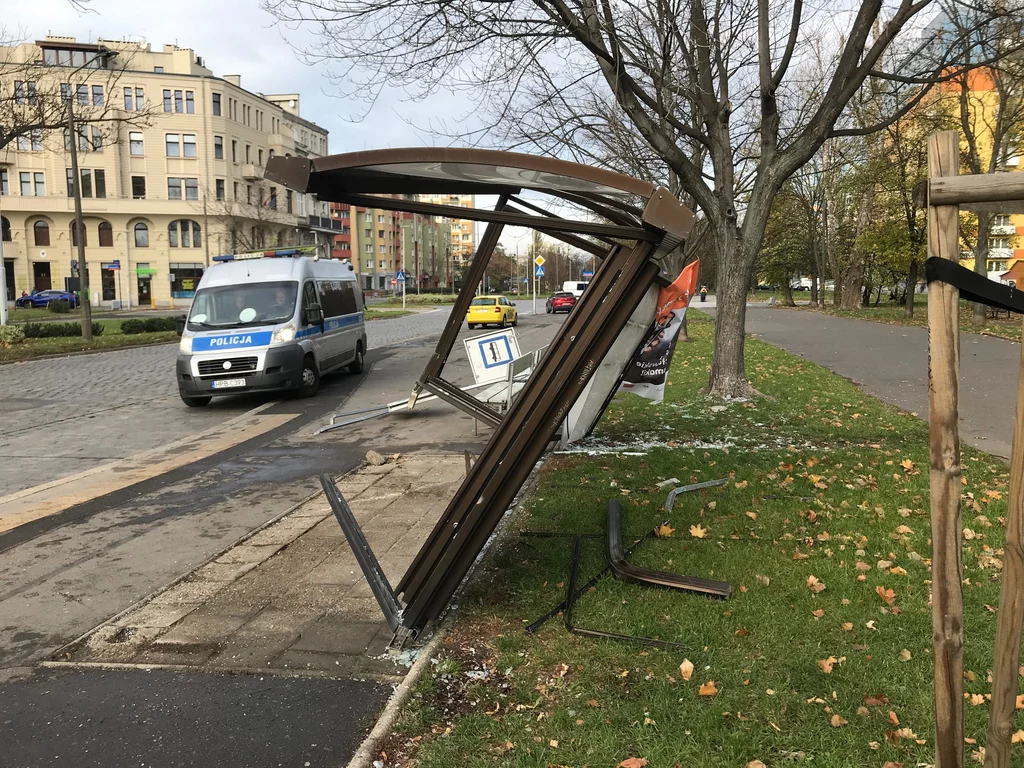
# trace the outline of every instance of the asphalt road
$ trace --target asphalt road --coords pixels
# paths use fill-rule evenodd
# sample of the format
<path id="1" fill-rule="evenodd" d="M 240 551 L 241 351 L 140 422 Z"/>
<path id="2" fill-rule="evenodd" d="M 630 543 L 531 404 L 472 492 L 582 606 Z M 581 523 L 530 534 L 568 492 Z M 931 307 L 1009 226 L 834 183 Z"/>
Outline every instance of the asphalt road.
<path id="1" fill-rule="evenodd" d="M 750 334 L 830 369 L 852 381 L 882 400 L 927 419 L 928 333 L 926 328 L 902 326 L 768 307 L 761 305 L 747 305 L 747 330 Z M 967 333 L 960 335 L 960 436 L 966 443 L 1002 457 L 1009 457 L 1011 451 L 1017 380 L 1021 351 L 1018 343 Z"/>
<path id="2" fill-rule="evenodd" d="M 313 433 L 334 411 L 380 404 L 405 397 L 430 355 L 448 312 L 442 310 L 369 323 L 368 372 L 360 376 L 341 374 L 325 377 L 321 393 L 307 401 L 253 396 L 228 399 L 204 409 L 187 409 L 176 397 L 172 369 L 174 347 L 153 348 L 134 357 L 117 352 L 0 368 L 0 401 L 20 383 L 45 404 L 27 410 L 71 408 L 83 390 L 92 393 L 90 418 L 83 418 L 97 434 L 144 449 L 165 439 L 146 424 L 164 424 L 177 435 L 206 425 L 207 414 L 226 420 L 255 405 L 272 404 L 259 415 L 295 415 L 289 422 L 205 459 L 85 502 L 55 516 L 50 526 L 16 528 L 0 536 L 4 565 L 0 577 L 0 765 L 30 766 L 55 764 L 92 765 L 301 765 L 323 749 L 338 766 L 363 734 L 389 691 L 341 680 L 300 681 L 273 677 L 251 680 L 170 676 L 136 671 L 114 673 L 91 670 L 61 677 L 37 667 L 61 646 L 191 570 L 244 535 L 318 491 L 317 473 L 340 474 L 358 465 L 369 448 L 389 452 L 478 450 L 486 435 L 474 436 L 472 420 L 440 402 L 424 404 L 422 416 L 403 414 L 320 435 Z M 524 352 L 547 343 L 565 317 L 530 314 L 524 309 L 517 332 Z M 112 369 L 132 383 L 130 416 L 102 406 Z M 468 381 L 469 369 L 458 341 L 445 375 L 459 384 Z M 15 486 L 26 464 L 0 462 L 0 481 Z M 57 381 L 55 373 L 74 365 L 73 382 Z M 79 420 L 68 418 L 68 429 L 77 428 Z M 18 451 L 24 440 L 7 443 Z M 98 749 L 110 740 L 110 752 Z"/>

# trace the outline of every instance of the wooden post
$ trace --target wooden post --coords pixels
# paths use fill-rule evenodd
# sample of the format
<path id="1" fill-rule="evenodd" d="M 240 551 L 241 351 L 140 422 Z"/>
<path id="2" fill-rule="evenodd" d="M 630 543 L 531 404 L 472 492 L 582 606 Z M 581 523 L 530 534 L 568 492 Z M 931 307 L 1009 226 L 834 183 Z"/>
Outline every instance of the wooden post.
<path id="1" fill-rule="evenodd" d="M 958 419 L 959 329 L 959 290 L 948 284 L 934 281 L 929 287 L 928 311 L 929 341 L 930 502 L 932 538 L 932 595 L 936 737 L 935 768 L 962 768 L 964 764 L 963 721 L 963 609 L 961 531 L 961 473 Z M 928 256 L 958 261 L 959 206 L 955 205 L 934 206 L 928 206 Z M 958 175 L 959 141 L 957 132 L 945 131 L 930 136 L 928 142 L 929 174 L 931 178 Z"/>
<path id="2" fill-rule="evenodd" d="M 1022 628 L 1024 624 L 1024 346 L 1022 346 L 1021 364 L 1018 375 L 1018 389 L 1011 466 L 1010 496 L 1008 501 L 1005 544 L 993 674 L 992 697 L 985 755 L 985 768 L 1006 768 L 1009 764 L 1011 744 L 1015 713 Z"/>

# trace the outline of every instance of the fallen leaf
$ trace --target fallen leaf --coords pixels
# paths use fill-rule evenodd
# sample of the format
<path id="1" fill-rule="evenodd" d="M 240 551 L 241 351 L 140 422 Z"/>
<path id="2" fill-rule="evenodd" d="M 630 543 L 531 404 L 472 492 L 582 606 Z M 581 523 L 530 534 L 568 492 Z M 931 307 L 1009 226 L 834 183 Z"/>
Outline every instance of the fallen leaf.
<path id="1" fill-rule="evenodd" d="M 1024 742 L 1024 730 L 1018 730 L 1012 734 L 1011 743 L 1015 744 Z"/>
<path id="2" fill-rule="evenodd" d="M 912 657 L 910 651 L 906 649 L 902 649 L 899 655 L 899 661 L 904 662 L 910 661 Z"/>
<path id="3" fill-rule="evenodd" d="M 817 619 L 818 619 L 822 618 L 825 614 L 825 613 L 824 609 L 818 609 L 812 612 L 812 615 Z"/>
<path id="4" fill-rule="evenodd" d="M 825 583 L 821 581 L 814 575 L 809 575 L 806 580 L 806 585 L 813 593 L 817 594 L 823 591 L 826 587 Z"/>
<path id="5" fill-rule="evenodd" d="M 904 727 L 892 732 L 894 736 L 898 738 L 917 739 L 917 734 L 913 732 L 910 728 Z"/>
<path id="6" fill-rule="evenodd" d="M 756 578 L 760 583 L 766 586 L 770 585 L 770 577 L 762 575 L 757 575 Z"/>
<path id="7" fill-rule="evenodd" d="M 889 569 L 889 573 L 894 575 L 905 576 L 907 575 L 907 571 L 899 566 L 895 566 Z"/>
<path id="8" fill-rule="evenodd" d="M 893 565 L 892 561 L 886 560 L 879 560 L 876 565 L 879 570 L 885 570 L 889 568 Z"/>
<path id="9" fill-rule="evenodd" d="M 680 666 L 680 673 L 684 681 L 689 681 L 691 678 L 694 671 L 694 665 L 690 660 L 684 659 Z"/>
<path id="10" fill-rule="evenodd" d="M 905 525 L 900 525 L 894 530 L 898 534 L 909 534 L 913 533 L 912 529 Z"/>
<path id="11" fill-rule="evenodd" d="M 793 553 L 792 560 L 802 560 L 807 559 L 811 556 L 809 554 L 803 553 L 797 551 Z"/>
<path id="12" fill-rule="evenodd" d="M 664 523 L 657 526 L 655 530 L 657 537 L 666 538 L 671 536 L 674 531 L 672 527 L 665 523 Z"/>
<path id="13" fill-rule="evenodd" d="M 992 490 L 985 490 L 984 493 L 987 497 L 997 500 L 1002 499 L 1002 493 L 998 491 Z"/>
<path id="14" fill-rule="evenodd" d="M 824 674 L 831 674 L 834 665 L 839 661 L 835 656 L 829 656 L 828 658 L 819 660 L 817 661 L 817 665 Z"/>
<path id="15" fill-rule="evenodd" d="M 559 744 L 558 740 L 552 739 L 550 741 L 549 739 L 549 744 L 552 748 L 556 748 L 560 745 Z"/>
<path id="16" fill-rule="evenodd" d="M 767 768 L 766 764 L 759 760 L 753 760 L 748 762 L 745 768 Z"/>
<path id="17" fill-rule="evenodd" d="M 707 505 L 708 509 L 712 510 L 716 510 L 717 502 L 715 501 L 709 501 Z"/>
<path id="18" fill-rule="evenodd" d="M 837 714 L 833 714 L 830 720 L 831 727 L 837 728 L 843 726 L 849 722 Z"/>
<path id="19" fill-rule="evenodd" d="M 880 585 L 875 590 L 879 597 L 888 605 L 893 605 L 895 601 L 895 594 L 892 589 L 888 589 Z"/>
<path id="20" fill-rule="evenodd" d="M 888 718 L 890 723 L 895 726 L 900 724 L 898 717 L 893 710 L 889 710 L 888 714 Z"/>
<path id="21" fill-rule="evenodd" d="M 599 708 L 602 706 L 598 701 L 594 699 L 590 699 L 585 702 L 590 706 L 595 708 Z"/>
<path id="22" fill-rule="evenodd" d="M 906 459 L 901 462 L 901 466 L 906 470 L 912 470 L 914 467 L 914 463 L 910 459 Z"/>
<path id="23" fill-rule="evenodd" d="M 749 482 L 745 480 L 734 484 L 737 489 L 743 489 L 747 487 Z"/>
<path id="24" fill-rule="evenodd" d="M 704 538 L 708 530 L 699 525 L 691 525 L 689 528 L 689 532 L 692 537 L 699 538 Z"/>
<path id="25" fill-rule="evenodd" d="M 865 717 L 870 715 L 870 711 L 867 707 L 861 706 L 857 708 L 856 713 L 858 716 Z"/>
<path id="26" fill-rule="evenodd" d="M 749 635 L 749 631 L 743 628 L 738 628 L 734 633 L 735 636 L 742 637 Z"/>
<path id="27" fill-rule="evenodd" d="M 844 622 L 841 626 L 844 631 L 852 631 L 855 625 L 851 622 Z"/>
<path id="28" fill-rule="evenodd" d="M 718 690 L 713 679 L 700 686 L 698 693 L 701 696 L 712 696 L 717 694 Z"/>
<path id="29" fill-rule="evenodd" d="M 903 768 L 903 762 L 886 761 L 881 768 Z"/>
<path id="30" fill-rule="evenodd" d="M 756 513 L 752 511 L 746 511 L 746 516 L 752 520 L 756 520 L 757 518 L 757 513 Z"/>
<path id="31" fill-rule="evenodd" d="M 857 561 L 855 564 L 855 569 L 859 571 L 866 572 L 871 570 L 871 566 L 865 562 L 861 561 Z"/>
<path id="32" fill-rule="evenodd" d="M 985 703 L 985 698 L 983 694 L 967 694 L 969 703 L 973 706 L 979 706 Z"/>
<path id="33" fill-rule="evenodd" d="M 972 751 L 971 756 L 974 761 L 981 764 L 985 762 L 985 747 L 981 747 L 976 750 Z"/>
<path id="34" fill-rule="evenodd" d="M 644 758 L 631 757 L 619 763 L 617 768 L 644 768 L 648 765 L 648 761 Z"/>
<path id="35" fill-rule="evenodd" d="M 887 704 L 889 700 L 886 695 L 882 694 L 869 695 L 864 696 L 864 703 L 869 706 L 881 706 Z"/>

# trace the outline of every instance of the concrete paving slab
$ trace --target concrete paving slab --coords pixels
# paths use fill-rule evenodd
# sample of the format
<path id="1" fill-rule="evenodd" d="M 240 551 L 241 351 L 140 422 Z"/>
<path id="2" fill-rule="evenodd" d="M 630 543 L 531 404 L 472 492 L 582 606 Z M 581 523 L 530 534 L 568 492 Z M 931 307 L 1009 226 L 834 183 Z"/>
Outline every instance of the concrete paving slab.
<path id="1" fill-rule="evenodd" d="M 298 641 L 292 645 L 292 649 L 300 651 L 312 651 L 339 655 L 352 656 L 362 654 L 380 630 L 380 622 L 353 622 L 344 617 L 335 615 L 328 615 L 321 618 L 302 632 Z"/>

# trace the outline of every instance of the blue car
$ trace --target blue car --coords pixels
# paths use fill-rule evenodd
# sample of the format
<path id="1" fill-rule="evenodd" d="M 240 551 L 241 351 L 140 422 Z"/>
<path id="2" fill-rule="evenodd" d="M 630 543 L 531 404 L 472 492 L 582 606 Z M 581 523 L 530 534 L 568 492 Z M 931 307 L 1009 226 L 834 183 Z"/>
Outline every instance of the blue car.
<path id="1" fill-rule="evenodd" d="M 78 298 L 72 293 L 55 289 L 49 289 L 37 293 L 17 298 L 14 305 L 18 308 L 38 308 L 48 306 L 51 302 L 63 300 L 68 302 L 73 309 L 78 306 Z"/>

